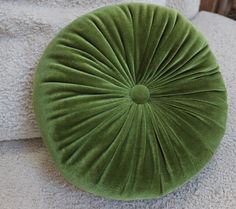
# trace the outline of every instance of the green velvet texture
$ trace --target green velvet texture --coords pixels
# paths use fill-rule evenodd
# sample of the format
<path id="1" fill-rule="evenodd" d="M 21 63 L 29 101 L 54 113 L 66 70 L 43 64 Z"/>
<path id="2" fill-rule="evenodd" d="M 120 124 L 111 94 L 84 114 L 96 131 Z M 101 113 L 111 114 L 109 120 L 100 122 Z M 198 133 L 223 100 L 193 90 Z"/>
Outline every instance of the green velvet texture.
<path id="1" fill-rule="evenodd" d="M 101 8 L 78 18 L 61 31 L 51 42 L 44 53 L 38 65 L 34 82 L 34 106 L 37 120 L 42 136 L 50 151 L 62 175 L 70 182 L 82 190 L 110 198 L 126 200 L 156 198 L 173 190 L 187 181 L 201 170 L 211 158 L 220 142 L 225 130 L 227 114 L 227 105 L 226 90 L 215 58 L 210 50 L 206 40 L 191 24 L 187 19 L 174 10 L 154 5 L 137 3 L 117 5 Z"/>

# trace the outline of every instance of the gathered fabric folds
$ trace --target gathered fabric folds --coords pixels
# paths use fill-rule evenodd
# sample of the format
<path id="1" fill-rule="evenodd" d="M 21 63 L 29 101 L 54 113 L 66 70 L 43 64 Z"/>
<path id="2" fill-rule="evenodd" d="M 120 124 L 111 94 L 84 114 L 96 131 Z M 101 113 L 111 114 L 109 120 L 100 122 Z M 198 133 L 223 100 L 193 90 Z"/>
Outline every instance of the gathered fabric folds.
<path id="1" fill-rule="evenodd" d="M 187 181 L 201 170 L 211 158 L 217 147 L 225 131 L 227 112 L 227 98 L 225 86 L 216 60 L 208 45 L 206 40 L 202 35 L 187 19 L 174 10 L 151 4 L 132 3 L 109 6 L 101 8 L 78 18 L 62 30 L 50 43 L 39 62 L 34 81 L 34 107 L 41 134 L 51 153 L 59 170 L 68 181 L 85 191 L 109 198 L 127 200 L 157 198 L 173 190 Z"/>

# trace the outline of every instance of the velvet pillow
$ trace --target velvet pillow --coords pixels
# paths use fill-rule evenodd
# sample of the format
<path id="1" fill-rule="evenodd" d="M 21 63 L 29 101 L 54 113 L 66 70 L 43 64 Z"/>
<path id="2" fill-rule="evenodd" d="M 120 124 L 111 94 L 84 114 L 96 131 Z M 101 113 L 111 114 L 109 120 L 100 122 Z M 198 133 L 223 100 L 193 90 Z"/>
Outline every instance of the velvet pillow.
<path id="1" fill-rule="evenodd" d="M 226 123 L 227 111 L 226 90 L 215 58 L 209 48 L 205 39 L 191 24 L 187 19 L 174 10 L 154 5 L 137 3 L 116 5 L 102 8 L 78 18 L 61 31 L 51 42 L 44 53 L 38 65 L 34 82 L 34 108 L 42 136 L 50 151 L 61 173 L 69 182 L 86 191 L 109 198 L 126 200 L 137 199 L 155 198 L 170 192 L 187 181 L 201 170 L 211 158 L 217 147 L 224 133 Z"/>

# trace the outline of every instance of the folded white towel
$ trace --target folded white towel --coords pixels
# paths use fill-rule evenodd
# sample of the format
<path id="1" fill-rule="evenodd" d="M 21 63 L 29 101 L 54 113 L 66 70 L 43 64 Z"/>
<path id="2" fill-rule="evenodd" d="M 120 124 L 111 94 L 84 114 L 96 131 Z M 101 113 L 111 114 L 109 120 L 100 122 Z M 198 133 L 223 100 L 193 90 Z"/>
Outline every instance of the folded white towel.
<path id="1" fill-rule="evenodd" d="M 200 4 L 200 0 L 167 0 L 166 3 L 167 6 L 172 8 L 176 9 L 187 17 L 191 19 L 195 16 L 196 16 L 199 10 Z"/>

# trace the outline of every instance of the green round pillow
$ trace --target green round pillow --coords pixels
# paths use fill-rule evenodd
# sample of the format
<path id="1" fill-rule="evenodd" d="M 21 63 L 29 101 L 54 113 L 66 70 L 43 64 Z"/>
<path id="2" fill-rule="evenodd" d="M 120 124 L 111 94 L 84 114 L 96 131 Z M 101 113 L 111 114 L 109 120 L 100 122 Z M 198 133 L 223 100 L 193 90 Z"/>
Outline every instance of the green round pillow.
<path id="1" fill-rule="evenodd" d="M 209 48 L 206 40 L 191 24 L 187 19 L 174 10 L 155 5 L 143 4 L 122 4 L 102 8 L 78 18 L 61 31 L 48 46 L 38 65 L 34 83 L 34 105 L 36 116 L 42 136 L 50 151 L 62 175 L 70 182 L 81 189 L 92 193 L 110 198 L 124 200 L 154 198 L 166 194 L 184 183 L 200 171 L 212 157 L 224 133 L 226 122 L 227 111 L 226 90 L 215 58 Z"/>

